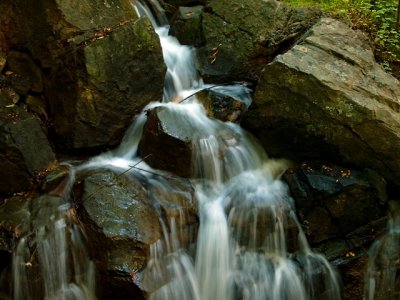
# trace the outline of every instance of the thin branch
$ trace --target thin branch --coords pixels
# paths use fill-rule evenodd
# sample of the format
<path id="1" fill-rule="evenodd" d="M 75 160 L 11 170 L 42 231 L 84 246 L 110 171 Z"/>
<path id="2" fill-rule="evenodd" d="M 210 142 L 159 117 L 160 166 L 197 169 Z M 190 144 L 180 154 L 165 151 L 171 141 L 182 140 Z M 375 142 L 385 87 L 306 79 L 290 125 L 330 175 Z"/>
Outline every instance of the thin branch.
<path id="1" fill-rule="evenodd" d="M 216 84 L 199 90 L 191 94 L 180 101 L 177 103 L 181 103 L 189 99 L 189 98 L 202 91 L 209 90 L 210 90 L 216 87 L 221 86 L 227 85 L 231 85 L 233 83 L 223 83 L 221 84 Z M 247 84 L 245 82 L 242 82 L 238 84 L 243 84 L 243 85 Z"/>
<path id="2" fill-rule="evenodd" d="M 129 168 L 118 174 L 117 173 L 117 178 L 118 178 L 125 174 L 136 167 L 138 165 L 144 161 L 147 158 L 153 154 L 149 154 L 143 158 L 139 161 L 133 165 L 131 166 L 129 166 Z M 101 187 L 97 189 L 92 193 L 84 199 L 83 198 L 82 202 L 86 201 L 90 199 L 99 192 L 103 190 L 106 187 L 104 186 Z"/>

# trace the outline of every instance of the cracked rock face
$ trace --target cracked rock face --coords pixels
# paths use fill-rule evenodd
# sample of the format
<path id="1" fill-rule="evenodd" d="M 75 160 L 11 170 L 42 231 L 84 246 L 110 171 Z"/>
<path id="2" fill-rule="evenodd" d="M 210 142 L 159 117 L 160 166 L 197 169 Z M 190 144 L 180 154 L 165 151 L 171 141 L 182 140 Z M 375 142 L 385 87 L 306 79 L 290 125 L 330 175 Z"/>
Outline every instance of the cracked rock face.
<path id="1" fill-rule="evenodd" d="M 284 54 L 279 56 L 264 68 L 255 95 L 255 104 L 245 117 L 243 125 L 256 134 L 271 155 L 289 157 L 296 159 L 321 159 L 327 161 L 345 163 L 373 169 L 395 184 L 400 184 L 400 100 L 400 84 L 395 78 L 385 72 L 375 61 L 369 43 L 363 35 L 350 29 L 344 24 L 336 20 L 325 18 L 319 21 L 304 37 L 303 41 Z"/>

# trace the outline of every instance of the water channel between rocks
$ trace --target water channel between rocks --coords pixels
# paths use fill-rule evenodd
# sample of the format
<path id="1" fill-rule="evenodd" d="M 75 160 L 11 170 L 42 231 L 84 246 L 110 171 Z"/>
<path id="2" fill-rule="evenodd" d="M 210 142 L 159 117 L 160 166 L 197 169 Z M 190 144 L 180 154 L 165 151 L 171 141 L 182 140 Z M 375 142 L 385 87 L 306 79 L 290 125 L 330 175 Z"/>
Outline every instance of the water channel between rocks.
<path id="1" fill-rule="evenodd" d="M 200 225 L 196 232 L 186 232 L 184 226 L 184 212 L 165 216 L 159 220 L 163 236 L 150 245 L 150 258 L 145 269 L 140 271 L 136 283 L 148 294 L 150 299 L 192 299 L 196 300 L 253 299 L 289 300 L 316 299 L 336 300 L 341 298 L 340 279 L 325 257 L 311 250 L 296 216 L 293 202 L 288 193 L 287 186 L 279 179 L 287 167 L 287 162 L 269 159 L 261 148 L 238 124 L 209 118 L 206 109 L 193 95 L 199 91 L 209 90 L 241 101 L 246 108 L 251 104 L 250 90 L 243 84 L 223 85 L 205 85 L 196 70 L 193 50 L 189 47 L 180 45 L 174 37 L 168 35 L 169 28 L 159 4 L 152 0 L 157 17 L 153 17 L 145 3 L 135 2 L 135 10 L 140 16 L 147 15 L 159 36 L 167 69 L 163 102 L 149 104 L 135 120 L 118 148 L 93 158 L 79 166 L 70 166 L 70 178 L 63 191 L 65 202 L 60 202 L 59 198 L 44 198 L 37 215 L 47 214 L 46 222 L 37 222 L 33 237 L 44 283 L 43 292 L 45 299 L 96 299 L 95 268 L 84 246 L 84 234 L 78 225 L 71 225 L 71 190 L 76 178 L 92 170 L 109 169 L 129 178 L 133 178 L 149 189 L 167 190 L 178 187 L 170 185 L 170 173 L 151 168 L 139 154 L 139 146 L 144 128 L 150 111 L 156 111 L 160 119 L 165 118 L 164 130 L 188 139 L 191 148 L 189 184 L 196 202 Z M 29 249 L 28 237 L 20 239 L 14 254 L 13 270 L 14 282 L 14 300 L 34 299 L 33 292 L 26 288 L 32 272 L 27 269 L 27 262 L 32 255 Z M 153 196 L 153 207 L 158 210 L 165 201 L 162 193 Z"/>

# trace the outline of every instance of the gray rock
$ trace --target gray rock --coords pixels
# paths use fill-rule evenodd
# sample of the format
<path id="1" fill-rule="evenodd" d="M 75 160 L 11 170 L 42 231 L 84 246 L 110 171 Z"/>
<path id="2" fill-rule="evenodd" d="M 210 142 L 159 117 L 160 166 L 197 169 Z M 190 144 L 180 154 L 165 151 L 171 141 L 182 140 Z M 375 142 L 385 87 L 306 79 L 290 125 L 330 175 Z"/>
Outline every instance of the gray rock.
<path id="1" fill-rule="evenodd" d="M 294 198 L 300 220 L 311 243 L 316 243 L 324 241 L 334 237 L 345 236 L 361 227 L 382 217 L 384 213 L 384 205 L 387 201 L 387 195 L 381 193 L 382 187 L 385 183 L 384 179 L 371 171 L 366 170 L 362 172 L 352 169 L 339 167 L 331 164 L 315 163 L 304 163 L 296 167 L 290 169 L 282 176 L 288 184 L 293 198 Z"/>
<path id="2" fill-rule="evenodd" d="M 159 106 L 147 111 L 147 120 L 143 130 L 143 135 L 139 145 L 139 152 L 146 162 L 154 168 L 164 170 L 185 178 L 201 175 L 199 174 L 194 174 L 193 166 L 194 152 L 194 145 L 200 138 L 208 138 L 211 134 L 218 138 L 220 144 L 221 158 L 223 153 L 228 146 L 221 141 L 224 139 L 237 142 L 235 137 L 235 133 L 229 128 L 218 127 L 218 123 L 214 123 L 205 129 L 203 122 L 193 120 L 190 114 L 183 113 L 179 106 Z M 221 92 L 210 90 L 203 90 L 196 93 L 196 97 L 203 106 L 207 115 L 218 120 L 225 121 L 235 122 L 239 121 L 243 113 L 247 107 L 243 102 L 226 95 Z M 195 122 L 201 122 L 196 125 Z"/>
<path id="3" fill-rule="evenodd" d="M 124 286 L 129 289 L 138 289 L 133 282 L 135 275 L 146 266 L 150 245 L 162 237 L 158 214 L 149 204 L 149 200 L 146 192 L 142 185 L 134 178 L 128 179 L 110 171 L 104 171 L 89 176 L 84 180 L 81 215 L 88 237 L 88 247 L 93 256 L 102 281 L 106 282 L 109 287 L 116 287 L 120 289 Z M 106 291 L 107 287 L 101 289 Z"/>
<path id="4" fill-rule="evenodd" d="M 303 41 L 265 67 L 255 93 L 254 106 L 245 117 L 243 125 L 256 135 L 269 153 L 274 156 L 281 156 L 299 159 L 309 158 L 348 163 L 364 168 L 371 168 L 393 182 L 400 183 L 400 159 L 398 155 L 400 148 L 400 84 L 395 78 L 388 74 L 375 62 L 372 50 L 364 35 L 351 29 L 340 21 L 324 18 L 304 36 Z"/>

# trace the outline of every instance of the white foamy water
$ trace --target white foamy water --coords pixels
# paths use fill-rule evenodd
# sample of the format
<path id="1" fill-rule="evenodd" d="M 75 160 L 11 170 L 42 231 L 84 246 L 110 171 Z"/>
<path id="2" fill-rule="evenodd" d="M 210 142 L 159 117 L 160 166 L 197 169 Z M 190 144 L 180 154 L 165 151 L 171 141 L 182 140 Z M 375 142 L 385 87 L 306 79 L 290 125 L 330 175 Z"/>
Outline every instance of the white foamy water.
<path id="1" fill-rule="evenodd" d="M 180 45 L 176 38 L 169 36 L 165 17 L 158 3 L 152 0 L 157 16 L 153 17 L 144 3 L 140 1 L 134 1 L 135 8 L 139 15 L 147 14 L 159 35 L 167 68 L 163 103 L 151 103 L 145 110 L 161 106 L 174 118 L 176 127 L 180 126 L 191 132 L 193 153 L 191 170 L 194 178 L 191 182 L 198 205 L 199 227 L 197 232 L 185 232 L 185 214 L 182 210 L 178 215 L 160 220 L 164 236 L 150 247 L 151 255 L 146 268 L 141 275 L 141 287 L 148 291 L 149 299 L 164 300 L 234 300 L 238 299 L 271 300 L 305 300 L 312 299 L 337 300 L 341 298 L 337 275 L 324 257 L 311 251 L 296 217 L 293 204 L 286 186 L 279 178 L 287 166 L 287 162 L 270 160 L 260 146 L 238 125 L 208 118 L 203 106 L 195 101 L 195 97 L 185 98 L 202 89 L 214 89 L 220 93 L 239 99 L 249 106 L 251 101 L 250 90 L 243 84 L 217 86 L 204 84 L 195 67 L 194 49 Z M 44 286 L 46 299 L 94 299 L 93 263 L 88 258 L 82 241 L 82 231 L 76 226 L 71 226 L 65 217 L 69 207 L 63 204 L 52 209 L 50 221 L 37 228 L 36 241 L 40 263 L 45 279 Z M 137 152 L 146 119 L 146 113 L 141 113 L 135 120 L 118 148 L 100 155 L 73 169 L 78 174 L 97 168 L 110 168 L 122 174 L 135 172 L 147 180 L 148 186 L 167 190 L 172 188 L 162 176 L 167 172 L 152 169 Z M 24 237 L 17 248 L 14 261 L 15 299 L 26 299 L 29 292 L 21 288 L 26 282 L 27 241 Z M 163 202 L 161 193 L 154 197 L 155 201 Z M 176 100 L 185 100 L 178 105 Z M 73 272 L 68 268 L 72 263 Z M 162 175 L 154 177 L 154 173 Z"/>
<path id="2" fill-rule="evenodd" d="M 272 299 L 277 300 L 300 299 L 341 299 L 340 288 L 336 274 L 324 257 L 311 251 L 295 216 L 292 200 L 288 194 L 287 187 L 279 178 L 286 168 L 286 162 L 268 160 L 264 152 L 240 126 L 209 119 L 201 105 L 195 102 L 185 102 L 180 104 L 170 103 L 162 104 L 169 112 L 178 125 L 187 128 L 192 132 L 193 157 L 192 175 L 201 179 L 194 182 L 199 209 L 200 224 L 195 245 L 179 241 L 180 232 L 173 226 L 164 226 L 164 238 L 152 246 L 151 258 L 144 273 L 144 286 L 152 299 L 200 299 L 204 300 L 245 299 Z M 179 45 L 175 38 L 167 36 L 168 26 L 152 17 L 145 5 L 138 1 L 136 5 L 138 13 L 149 15 L 160 37 L 168 72 L 164 101 L 185 97 L 200 89 L 212 87 L 203 84 L 195 69 L 193 51 L 188 47 Z M 249 89 L 241 85 L 213 87 L 222 93 L 242 100 L 248 106 L 251 102 Z M 289 230 L 296 238 L 288 246 L 287 239 Z M 180 220 L 170 219 L 174 224 Z"/>
<path id="3" fill-rule="evenodd" d="M 87 254 L 81 229 L 75 224 L 71 224 L 67 214 L 70 210 L 70 203 L 65 203 L 60 197 L 43 196 L 37 199 L 36 207 L 32 212 L 32 223 L 33 231 L 30 235 L 19 240 L 13 259 L 14 300 L 37 299 L 41 297 L 46 300 L 95 300 L 95 266 Z M 36 285 L 35 281 L 40 279 L 42 285 Z"/>

